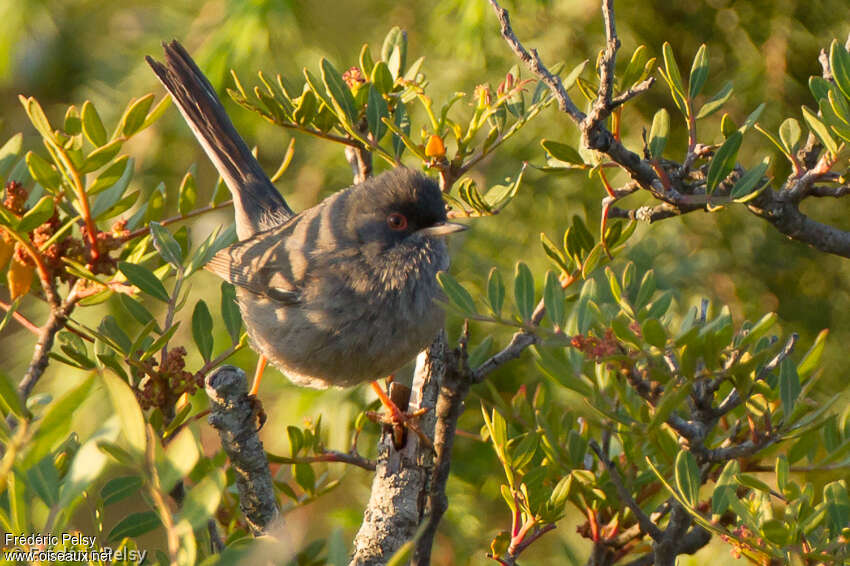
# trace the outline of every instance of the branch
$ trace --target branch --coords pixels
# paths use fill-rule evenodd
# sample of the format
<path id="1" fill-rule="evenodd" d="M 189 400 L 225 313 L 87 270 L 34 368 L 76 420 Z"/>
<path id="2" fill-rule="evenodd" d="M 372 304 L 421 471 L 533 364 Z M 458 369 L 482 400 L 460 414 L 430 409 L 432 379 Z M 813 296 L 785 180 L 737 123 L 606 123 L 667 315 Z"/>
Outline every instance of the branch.
<path id="1" fill-rule="evenodd" d="M 638 523 L 643 531 L 656 541 L 660 541 L 662 537 L 662 532 L 650 519 L 643 511 L 626 488 L 620 475 L 618 470 L 602 451 L 594 439 L 588 443 L 608 472 L 611 479 L 620 497 L 626 505 L 633 513 Z"/>
<path id="2" fill-rule="evenodd" d="M 465 366 L 465 347 L 462 346 L 460 360 L 467 371 L 458 371 L 458 358 L 444 349 L 442 373 L 435 413 L 436 419 L 434 435 L 434 450 L 436 454 L 432 479 L 427 502 L 428 516 L 426 525 L 416 545 L 411 563 L 414 566 L 425 566 L 430 564 L 431 551 L 439 523 L 448 506 L 448 499 L 445 492 L 450 470 L 451 456 L 458 420 L 464 409 L 463 402 L 469 392 L 470 385 L 468 367 Z"/>
<path id="3" fill-rule="evenodd" d="M 526 348 L 539 342 L 539 338 L 534 334 L 524 330 L 514 334 L 511 340 L 505 348 L 484 362 L 472 372 L 471 378 L 474 383 L 480 383 L 485 379 L 488 374 L 497 369 L 509 361 L 517 359 Z"/>
<path id="4" fill-rule="evenodd" d="M 490 0 L 490 4 L 495 10 L 501 26 L 501 33 L 505 40 L 514 52 L 536 77 L 548 86 L 553 95 L 558 102 L 561 111 L 568 113 L 577 124 L 585 118 L 585 114 L 574 104 L 563 85 L 560 78 L 552 73 L 542 62 L 536 50 L 532 49 L 530 53 L 518 40 L 512 29 L 508 12 L 500 6 L 496 0 Z"/>
<path id="5" fill-rule="evenodd" d="M 267 455 L 270 462 L 288 464 L 323 462 L 336 462 L 350 464 L 364 469 L 370 471 L 376 471 L 376 462 L 368 459 L 356 452 L 352 451 L 347 453 L 334 450 L 325 450 L 318 454 L 313 456 L 291 457 L 280 456 L 269 453 Z"/>
<path id="6" fill-rule="evenodd" d="M 12 312 L 12 317 L 26 329 L 38 336 L 41 331 L 40 327 L 28 319 L 16 309 Z M 0 300 L 0 307 L 8 313 L 9 311 L 13 309 L 13 305 L 8 304 Z"/>
<path id="7" fill-rule="evenodd" d="M 416 434 L 408 434 L 406 444 L 398 450 L 394 447 L 393 434 L 386 430 L 379 441 L 376 472 L 372 485 L 370 499 L 364 512 L 363 522 L 354 540 L 354 552 L 349 566 L 382 565 L 403 545 L 414 537 L 425 513 L 424 506 L 432 476 L 433 454 L 430 448 L 423 445 Z M 419 428 L 428 438 L 433 438 L 436 417 L 433 410 L 437 403 L 439 385 L 445 376 L 447 354 L 445 333 L 441 332 L 427 350 L 421 353 L 418 357 L 408 410 L 412 411 L 420 408 L 428 408 L 432 411 L 420 417 Z"/>
<path id="8" fill-rule="evenodd" d="M 210 400 L 210 423 L 218 432 L 224 449 L 228 456 L 236 476 L 236 482 L 240 497 L 240 505 L 252 533 L 256 536 L 266 533 L 277 523 L 282 522 L 267 458 L 257 432 L 257 404 L 248 394 L 248 384 L 244 371 L 233 366 L 225 365 L 206 377 L 205 388 Z"/>

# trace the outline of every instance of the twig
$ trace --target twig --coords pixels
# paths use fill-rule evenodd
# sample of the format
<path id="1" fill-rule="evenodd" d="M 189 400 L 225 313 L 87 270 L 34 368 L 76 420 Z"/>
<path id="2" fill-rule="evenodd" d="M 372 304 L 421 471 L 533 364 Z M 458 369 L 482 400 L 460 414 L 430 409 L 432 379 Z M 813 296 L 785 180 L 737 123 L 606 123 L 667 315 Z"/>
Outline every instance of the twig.
<path id="1" fill-rule="evenodd" d="M 532 72 L 536 76 L 547 85 L 558 103 L 560 110 L 567 113 L 578 123 L 585 119 L 585 114 L 574 104 L 563 85 L 560 78 L 552 73 L 542 62 L 536 50 L 532 49 L 530 53 L 518 40 L 512 29 L 508 12 L 500 6 L 496 0 L 490 0 L 490 4 L 496 12 L 501 26 L 501 34 L 517 56 Z"/>
<path id="2" fill-rule="evenodd" d="M 217 429 L 224 449 L 227 454 L 236 475 L 236 483 L 240 498 L 240 505 L 252 533 L 257 536 L 266 532 L 281 519 L 267 458 L 257 433 L 256 418 L 256 404 L 248 395 L 248 384 L 244 371 L 232 366 L 223 366 L 206 378 L 205 387 L 211 406 L 210 424 Z"/>
<path id="3" fill-rule="evenodd" d="M 25 328 L 36 335 L 40 335 L 41 331 L 41 328 L 27 318 L 17 310 L 12 313 L 12 317 Z M 6 303 L 0 300 L 0 308 L 8 312 L 12 309 L 12 305 Z"/>
<path id="4" fill-rule="evenodd" d="M 662 533 L 656 524 L 652 522 L 648 516 L 643 511 L 626 488 L 620 475 L 618 470 L 602 451 L 595 440 L 590 440 L 589 445 L 596 454 L 600 461 L 609 473 L 611 480 L 624 504 L 631 510 L 642 530 L 654 540 L 661 540 Z"/>
<path id="5" fill-rule="evenodd" d="M 353 451 L 349 452 L 342 452 L 334 450 L 325 450 L 319 454 L 312 456 L 288 457 L 276 455 L 269 453 L 267 455 L 270 462 L 275 463 L 291 464 L 323 462 L 338 462 L 353 465 L 369 471 L 375 471 L 376 467 L 376 462 L 366 458 L 358 453 Z"/>
<path id="6" fill-rule="evenodd" d="M 162 220 L 159 223 L 164 226 L 183 220 L 204 214 L 204 213 L 225 208 L 233 204 L 232 198 L 217 204 L 211 204 L 207 206 L 193 210 L 185 214 L 182 214 Z M 122 238 L 124 242 L 148 234 L 150 230 L 149 225 L 145 226 L 130 232 Z"/>

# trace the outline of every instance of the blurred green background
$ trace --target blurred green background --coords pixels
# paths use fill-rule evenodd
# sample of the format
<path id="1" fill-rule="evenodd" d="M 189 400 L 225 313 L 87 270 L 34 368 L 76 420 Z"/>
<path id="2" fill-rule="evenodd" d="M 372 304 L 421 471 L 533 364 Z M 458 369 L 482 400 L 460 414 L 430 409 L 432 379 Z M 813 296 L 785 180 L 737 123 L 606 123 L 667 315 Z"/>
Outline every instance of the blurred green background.
<path id="1" fill-rule="evenodd" d="M 360 46 L 367 41 L 376 49 L 391 26 L 399 25 L 409 33 L 409 61 L 425 54 L 425 70 L 437 105 L 456 91 L 470 92 L 479 83 L 496 86 L 516 60 L 499 36 L 495 17 L 486 0 L 391 1 L 175 0 L 166 3 L 90 0 L 0 0 L 0 113 L 3 139 L 23 130 L 27 146 L 38 149 L 17 95 L 35 95 L 53 121 L 61 118 L 67 105 L 93 100 L 107 124 L 114 123 L 131 97 L 163 91 L 142 58 L 160 53 L 160 41 L 177 38 L 187 47 L 217 87 L 229 85 L 229 68 L 237 70 L 245 86 L 254 86 L 256 70 L 282 74 L 300 85 L 301 67 L 316 68 L 324 55 L 341 70 L 356 64 Z M 847 380 L 845 344 L 850 340 L 850 262 L 787 240 L 739 206 L 713 215 L 698 213 L 639 228 L 626 255 L 643 269 L 655 268 L 660 287 L 674 289 L 680 312 L 704 297 L 729 305 L 737 322 L 776 309 L 785 332 L 800 332 L 804 346 L 823 328 L 830 328 L 822 389 L 843 387 Z M 810 74 L 819 74 L 818 52 L 834 38 L 844 41 L 850 31 L 850 5 L 844 0 L 620 2 L 616 7 L 622 65 L 640 43 L 658 56 L 662 42 L 670 41 L 684 70 L 701 43 L 708 43 L 712 70 L 705 90 L 710 94 L 732 79 L 736 90 L 726 109 L 739 124 L 761 101 L 768 103 L 759 123 L 774 131 L 786 116 L 799 116 L 800 105 L 814 106 L 806 84 Z M 471 289 L 480 288 L 494 264 L 509 273 L 520 258 L 540 275 L 549 267 L 538 243 L 541 230 L 557 241 L 572 215 L 584 216 L 589 226 L 598 226 L 602 187 L 582 174 L 547 175 L 530 168 L 518 198 L 500 215 L 475 221 L 463 240 L 455 243 L 453 273 Z M 498 462 L 488 446 L 473 439 L 459 438 L 450 489 L 451 507 L 434 551 L 436 564 L 487 564 L 486 547 L 497 532 L 510 526 L 495 480 L 480 483 L 481 466 L 495 469 Z M 569 69 L 584 59 L 595 60 L 603 38 L 598 2 L 587 0 L 554 1 L 508 1 L 517 35 L 551 64 L 563 60 Z M 272 371 L 260 392 L 270 417 L 262 433 L 268 451 L 288 454 L 285 426 L 323 415 L 331 448 L 346 449 L 352 420 L 371 396 L 366 387 L 320 392 L 297 389 Z M 179 181 L 191 164 L 197 164 L 201 202 L 212 193 L 216 174 L 174 109 L 130 146 L 138 168 L 133 182 L 145 193 L 164 180 L 173 206 Z M 368 497 L 370 474 L 334 466 L 328 473 L 346 476 L 335 494 L 288 515 L 293 546 L 329 535 L 332 553 L 346 553 Z M 294 161 L 278 185 L 295 209 L 305 208 L 350 182 L 350 171 L 339 146 L 298 135 Z M 552 107 L 471 173 L 483 187 L 515 175 L 523 161 L 542 166 L 545 154 L 536 141 L 543 137 L 577 145 L 576 127 Z M 674 127 L 666 155 L 679 161 L 685 153 L 685 130 L 662 82 L 624 110 L 623 135 L 635 150 L 657 107 L 670 109 Z M 226 100 L 233 121 L 271 173 L 279 164 L 291 135 Z M 573 512 L 527 554 L 529 563 L 582 563 L 589 548 L 574 531 L 585 520 Z M 13 376 L 22 376 L 35 340 L 26 331 L 11 327 L 2 334 L 3 369 Z M 542 379 L 527 356 L 492 376 L 492 385 L 506 396 Z M 789 169 L 766 139 L 751 130 L 740 156 L 746 167 L 772 154 L 774 176 L 781 180 Z M 824 222 L 850 230 L 843 201 L 808 202 L 803 211 Z M 77 375 L 55 363 L 36 391 L 59 392 L 76 383 Z M 233 221 L 229 210 L 196 219 L 190 226 L 195 243 L 218 225 Z M 204 272 L 193 280 L 196 296 L 218 305 L 218 280 Z M 84 436 L 106 412 L 94 402 L 80 411 L 78 430 Z M 732 559 L 725 547 L 716 543 L 682 564 Z M 481 424 L 475 394 L 460 425 L 474 434 Z M 701 142 L 719 141 L 719 114 L 701 123 Z M 502 344 L 506 335 L 498 328 L 473 326 L 473 343 L 492 332 Z M 80 310 L 75 316 L 92 323 L 105 314 L 103 307 Z M 369 427 L 360 447 L 372 455 L 376 428 Z M 251 371 L 254 353 L 242 352 L 234 362 Z M 216 450 L 215 436 L 207 429 L 201 435 L 210 452 Z M 39 321 L 38 305 L 29 298 L 22 308 Z M 460 320 L 449 319 L 449 336 L 457 337 Z M 648 201 L 638 194 L 627 202 L 633 207 Z M 160 548 L 163 542 L 152 535 L 146 542 Z M 182 339 L 191 346 L 187 327 Z"/>

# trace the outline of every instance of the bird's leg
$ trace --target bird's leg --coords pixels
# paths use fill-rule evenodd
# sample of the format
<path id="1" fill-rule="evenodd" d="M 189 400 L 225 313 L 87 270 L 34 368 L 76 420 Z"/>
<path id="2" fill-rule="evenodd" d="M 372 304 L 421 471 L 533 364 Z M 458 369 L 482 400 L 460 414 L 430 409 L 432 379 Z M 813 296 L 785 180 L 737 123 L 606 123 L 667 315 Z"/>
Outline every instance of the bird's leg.
<path id="1" fill-rule="evenodd" d="M 367 416 L 374 421 L 387 425 L 392 426 L 394 444 L 397 449 L 403 448 L 405 437 L 405 427 L 417 434 L 423 444 L 432 448 L 433 443 L 418 427 L 415 420 L 429 410 L 425 408 L 421 408 L 415 411 L 402 411 L 377 381 L 371 381 L 370 385 L 386 409 L 388 413 L 380 413 L 368 412 Z M 388 385 L 392 383 L 393 375 L 387 377 Z"/>
<path id="2" fill-rule="evenodd" d="M 257 395 L 264 371 L 267 364 L 267 359 L 264 355 L 260 355 L 255 371 L 253 382 L 250 390 L 248 396 L 253 405 L 253 414 L 256 415 L 258 425 L 256 430 L 259 431 L 265 423 L 267 416 Z"/>
<path id="3" fill-rule="evenodd" d="M 249 395 L 253 396 L 257 395 L 262 378 L 264 370 L 267 364 L 267 359 L 264 355 L 260 355 L 256 368 L 252 386 L 249 392 Z"/>

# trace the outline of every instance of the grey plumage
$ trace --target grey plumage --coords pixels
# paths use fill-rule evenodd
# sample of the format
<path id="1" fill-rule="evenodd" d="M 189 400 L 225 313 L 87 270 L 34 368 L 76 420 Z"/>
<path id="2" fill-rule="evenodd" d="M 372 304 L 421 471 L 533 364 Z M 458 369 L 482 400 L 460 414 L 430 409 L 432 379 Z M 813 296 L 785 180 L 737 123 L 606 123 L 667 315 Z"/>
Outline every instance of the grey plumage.
<path id="1" fill-rule="evenodd" d="M 400 167 L 336 193 L 315 206 L 294 216 L 237 133 L 213 90 L 184 49 L 176 42 L 166 45 L 165 66 L 147 58 L 233 194 L 237 228 L 241 241 L 218 253 L 206 267 L 236 286 L 240 307 L 252 345 L 296 383 L 313 387 L 346 386 L 383 377 L 401 367 L 428 343 L 443 324 L 444 312 L 434 300 L 441 296 L 435 273 L 448 268 L 450 258 L 442 236 L 465 228 L 446 221 L 446 211 L 438 185 L 427 176 Z"/>

